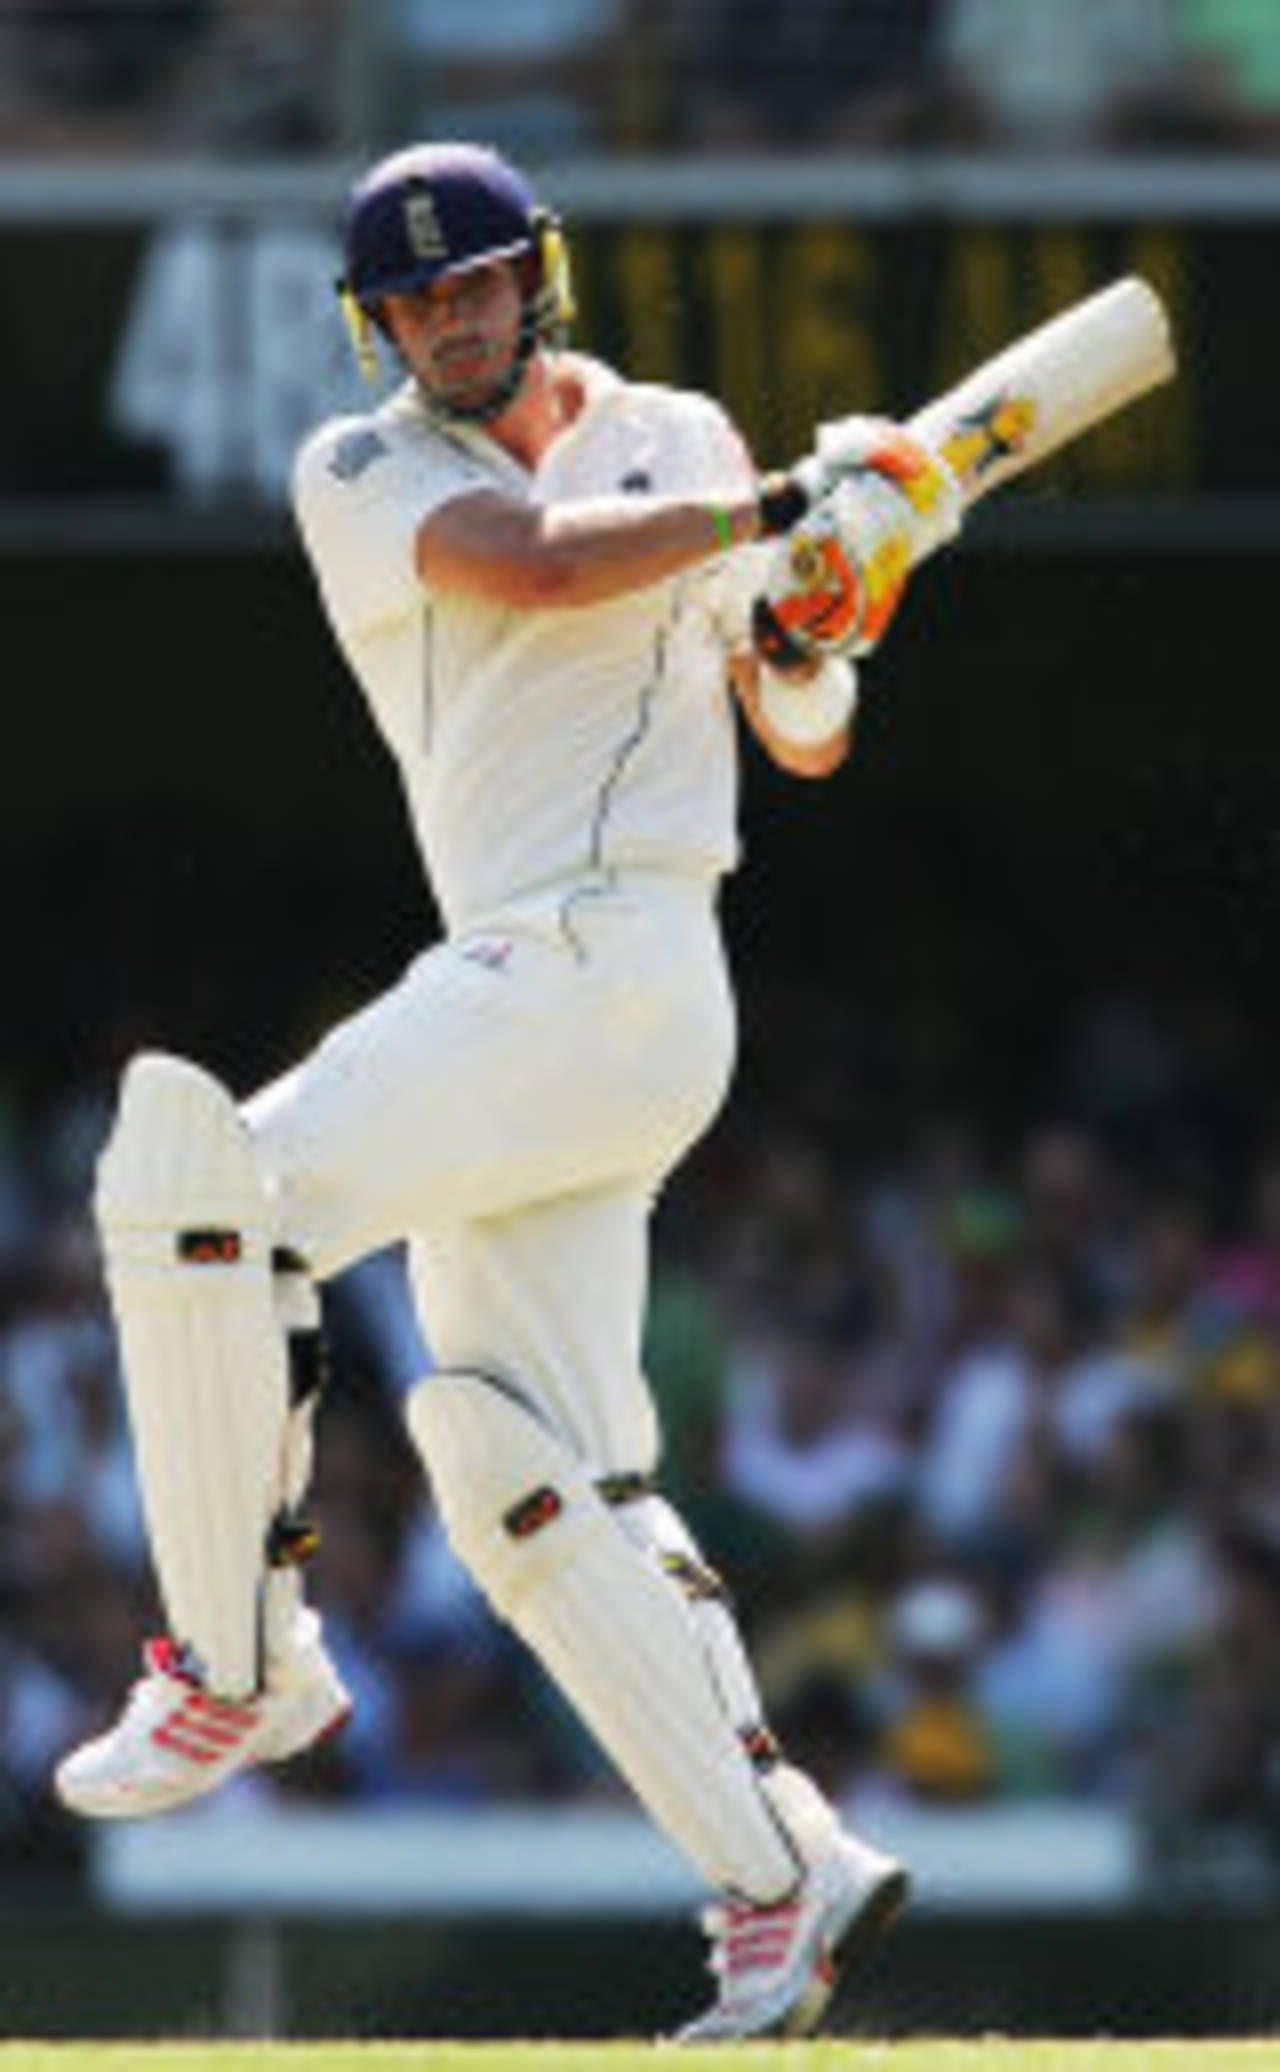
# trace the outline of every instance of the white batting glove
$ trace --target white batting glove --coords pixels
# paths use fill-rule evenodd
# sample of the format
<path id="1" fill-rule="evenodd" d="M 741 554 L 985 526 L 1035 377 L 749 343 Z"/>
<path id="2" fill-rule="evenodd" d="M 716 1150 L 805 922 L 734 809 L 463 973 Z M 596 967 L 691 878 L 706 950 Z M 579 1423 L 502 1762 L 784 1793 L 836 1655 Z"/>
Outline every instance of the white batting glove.
<path id="1" fill-rule="evenodd" d="M 953 539 L 960 530 L 964 508 L 960 486 L 949 464 L 906 430 L 886 418 L 855 416 L 818 426 L 813 460 L 825 475 L 830 488 L 877 479 L 891 484 L 902 496 L 911 511 L 909 526 L 913 565 Z"/>
<path id="2" fill-rule="evenodd" d="M 955 536 L 963 518 L 961 489 L 948 463 L 908 432 L 888 419 L 869 416 L 853 416 L 818 427 L 815 450 L 784 473 L 766 477 L 759 489 L 760 530 L 766 538 L 790 532 L 839 486 L 881 480 L 893 486 L 903 497 L 911 513 L 912 559 L 917 562 Z"/>
<path id="3" fill-rule="evenodd" d="M 799 669 L 817 656 L 865 656 L 883 639 L 913 566 L 951 538 L 959 528 L 963 508 L 960 489 L 949 467 L 917 440 L 885 418 L 852 417 L 819 428 L 816 451 L 785 476 L 772 478 L 761 487 L 761 530 L 780 535 L 753 613 L 753 639 L 758 653 L 776 670 Z"/>

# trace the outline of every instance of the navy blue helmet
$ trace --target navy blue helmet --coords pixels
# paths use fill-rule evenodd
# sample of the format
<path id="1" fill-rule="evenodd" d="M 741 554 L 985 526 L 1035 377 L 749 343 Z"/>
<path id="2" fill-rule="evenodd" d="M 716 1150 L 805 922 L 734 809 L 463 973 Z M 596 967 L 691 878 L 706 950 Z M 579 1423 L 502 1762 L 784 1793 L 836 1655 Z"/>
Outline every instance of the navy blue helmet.
<path id="1" fill-rule="evenodd" d="M 437 406 L 470 416 L 493 416 L 514 393 L 528 358 L 539 341 L 560 342 L 573 315 L 567 256 L 556 217 L 537 201 L 522 174 L 492 150 L 472 144 L 447 142 L 409 146 L 376 163 L 351 190 L 344 228 L 345 270 L 337 285 L 362 365 L 367 367 L 372 356 L 371 324 L 380 324 L 383 297 L 418 290 L 447 275 L 503 257 L 519 261 L 525 316 L 516 363 L 500 391 L 461 413 L 435 399 Z"/>

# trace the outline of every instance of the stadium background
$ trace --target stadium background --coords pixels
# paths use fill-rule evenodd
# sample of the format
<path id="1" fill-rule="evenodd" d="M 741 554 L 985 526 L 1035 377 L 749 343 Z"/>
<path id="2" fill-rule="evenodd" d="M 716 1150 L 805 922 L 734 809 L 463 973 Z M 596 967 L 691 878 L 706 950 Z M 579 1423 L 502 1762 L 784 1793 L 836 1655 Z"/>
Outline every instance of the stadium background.
<path id="1" fill-rule="evenodd" d="M 649 377 L 706 383 L 738 412 L 766 462 L 785 461 L 823 410 L 910 407 L 1026 326 L 1123 270 L 1142 270 L 1169 300 L 1183 360 L 1180 383 L 979 513 L 959 551 L 924 574 L 866 685 L 856 758 L 831 787 L 797 788 L 747 757 L 748 864 L 727 897 L 746 1041 L 736 1100 L 662 1208 L 651 1365 L 669 1417 L 669 1481 L 738 1590 L 777 1718 L 868 1827 L 912 1839 L 924 1894 L 868 1988 L 868 2026 L 1159 2030 L 1274 2027 L 1280 1752 L 1280 1140 L 1271 574 L 1280 537 L 1274 361 L 1280 30 L 1266 1 L 1050 2 L 507 0 L 507 6 L 43 2 L 2 11 L 0 585 L 9 665 L 0 784 L 6 923 L 0 1125 L 0 1901 L 10 1953 L 0 2004 L 5 2033 L 646 2031 L 698 1992 L 680 1870 L 648 1847 L 571 1722 L 486 1620 L 450 1564 L 378 1381 L 396 1319 L 394 1258 L 333 1291 L 337 1376 L 324 1421 L 317 1587 L 362 1702 L 359 1724 L 326 1758 L 235 1794 L 194 1832 L 85 1836 L 49 1802 L 51 1763 L 119 1702 L 150 1600 L 85 1200 L 118 1066 L 141 1041 L 189 1051 L 246 1092 L 394 974 L 434 926 L 389 771 L 324 631 L 281 501 L 289 451 L 308 422 L 355 394 L 329 292 L 337 203 L 353 165 L 406 133 L 471 131 L 514 149 L 569 220 L 586 343 Z"/>

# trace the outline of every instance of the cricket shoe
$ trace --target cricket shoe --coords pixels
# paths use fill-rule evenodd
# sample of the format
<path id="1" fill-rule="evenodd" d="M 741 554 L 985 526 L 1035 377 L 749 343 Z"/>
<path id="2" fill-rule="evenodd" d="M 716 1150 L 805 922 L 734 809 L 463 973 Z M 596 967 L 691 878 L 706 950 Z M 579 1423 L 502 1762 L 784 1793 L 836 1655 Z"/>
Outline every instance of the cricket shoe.
<path id="1" fill-rule="evenodd" d="M 730 1898 L 707 1909 L 702 1919 L 713 1944 L 708 1963 L 718 1982 L 717 1998 L 708 2010 L 678 2033 L 677 2043 L 707 2043 L 754 2037 L 801 2037 L 814 2033 L 839 2011 L 839 2003 L 870 1950 L 906 1900 L 910 1880 L 902 1865 L 843 1832 L 820 1858 L 810 1864 L 794 1895 L 780 1903 L 765 1907 Z"/>
<path id="2" fill-rule="evenodd" d="M 216 1697 L 184 1665 L 181 1653 L 168 1638 L 147 1641 L 144 1651 L 145 1673 L 134 1685 L 120 1720 L 109 1732 L 72 1752 L 55 1771 L 55 1787 L 60 1798 L 74 1813 L 93 1818 L 141 1817 L 166 1811 L 206 1794 L 241 1770 L 286 1759 L 338 1731 L 351 1711 L 351 1699 L 318 1635 L 318 1624 L 307 1615 L 306 1637 L 271 1669 L 265 1691 L 237 1701 Z"/>

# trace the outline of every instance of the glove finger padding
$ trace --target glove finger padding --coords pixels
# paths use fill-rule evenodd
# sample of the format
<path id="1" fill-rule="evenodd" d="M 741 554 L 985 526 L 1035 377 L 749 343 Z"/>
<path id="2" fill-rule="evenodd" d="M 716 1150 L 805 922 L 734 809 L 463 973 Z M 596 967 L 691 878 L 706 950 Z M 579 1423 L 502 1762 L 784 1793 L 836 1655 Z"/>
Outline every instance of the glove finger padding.
<path id="1" fill-rule="evenodd" d="M 910 508 L 912 563 L 918 562 L 957 535 L 963 518 L 963 499 L 959 483 L 947 462 L 892 420 L 870 417 L 854 417 L 819 426 L 814 457 L 826 490 L 876 476 L 896 487 Z"/>

